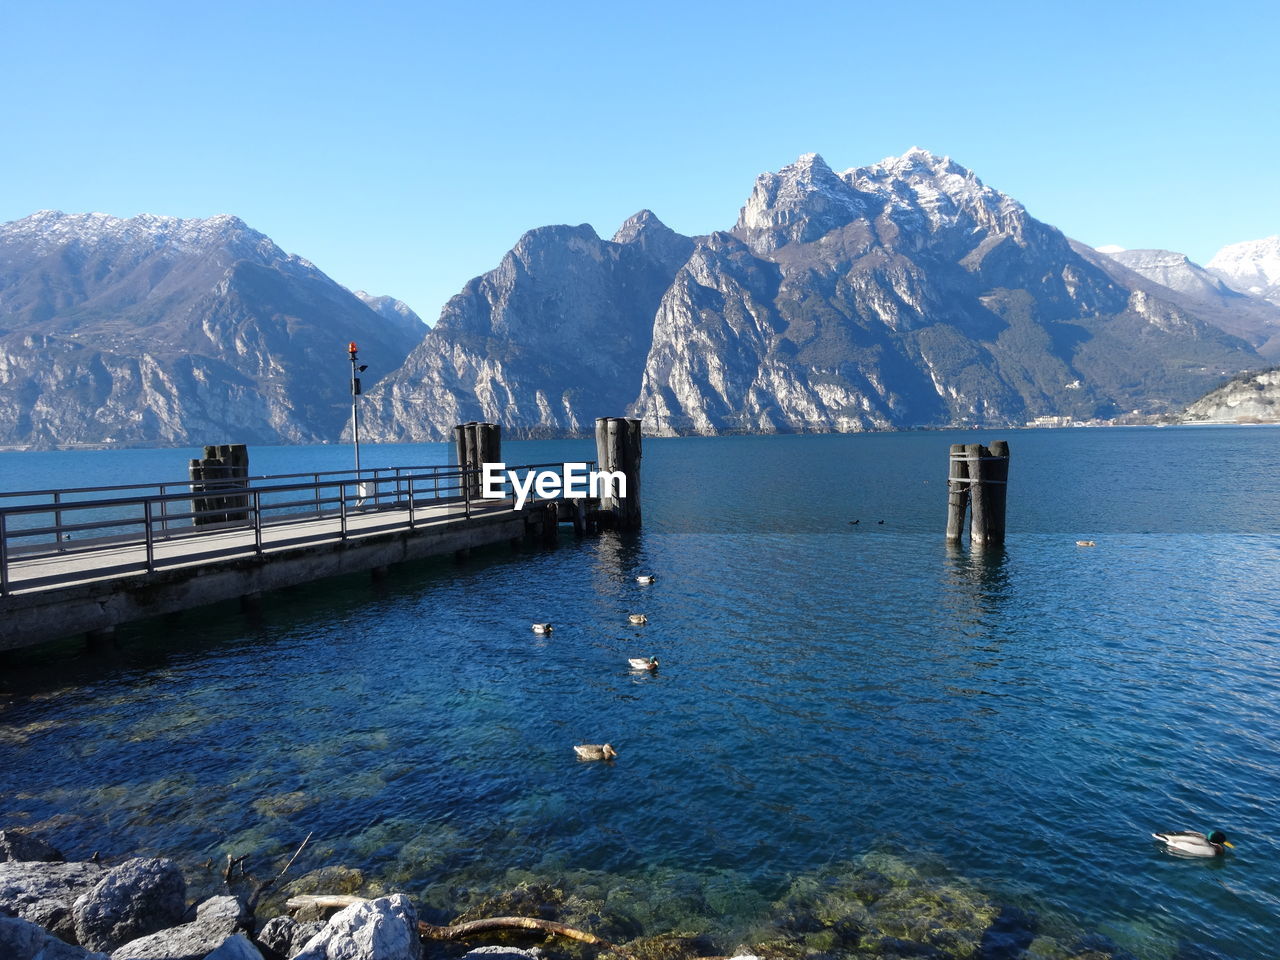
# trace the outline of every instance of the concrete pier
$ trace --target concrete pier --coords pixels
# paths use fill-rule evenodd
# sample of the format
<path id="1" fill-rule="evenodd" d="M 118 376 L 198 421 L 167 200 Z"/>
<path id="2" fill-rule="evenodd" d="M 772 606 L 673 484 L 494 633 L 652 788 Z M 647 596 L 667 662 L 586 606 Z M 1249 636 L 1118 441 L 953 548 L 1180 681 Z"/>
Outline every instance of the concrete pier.
<path id="1" fill-rule="evenodd" d="M 508 500 L 471 504 L 468 517 L 457 508 L 417 509 L 410 523 L 409 510 L 379 510 L 346 516 L 344 532 L 336 518 L 309 518 L 270 524 L 257 531 L 243 526 L 156 542 L 150 549 L 157 569 L 122 576 L 116 570 L 141 566 L 146 549 L 138 543 L 24 559 L 10 556 L 8 571 L 9 594 L 0 598 L 0 651 L 15 649 L 78 634 L 106 636 L 119 625 L 226 600 L 258 597 L 266 592 L 352 572 L 368 575 L 392 564 L 432 557 L 458 555 L 480 547 L 545 536 L 543 527 L 560 519 L 542 501 L 517 512 Z"/>

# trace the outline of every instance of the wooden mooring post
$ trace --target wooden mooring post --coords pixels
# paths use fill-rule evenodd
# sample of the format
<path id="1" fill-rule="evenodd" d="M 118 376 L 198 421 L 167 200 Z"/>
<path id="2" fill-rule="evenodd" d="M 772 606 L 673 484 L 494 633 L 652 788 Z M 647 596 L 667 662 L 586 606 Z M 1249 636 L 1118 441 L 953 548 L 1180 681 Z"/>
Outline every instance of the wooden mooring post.
<path id="1" fill-rule="evenodd" d="M 472 421 L 454 426 L 458 465 L 467 473 L 460 485 L 466 485 L 471 499 L 480 499 L 482 479 L 480 472 L 484 463 L 501 463 L 501 428 L 499 424 Z"/>
<path id="2" fill-rule="evenodd" d="M 631 418 L 597 418 L 595 429 L 598 470 L 621 474 L 625 479 L 625 497 L 618 495 L 620 491 L 615 487 L 601 492 L 600 510 L 613 516 L 614 524 L 618 529 L 633 530 L 641 527 L 640 472 L 642 453 L 641 420 Z"/>
<path id="3" fill-rule="evenodd" d="M 242 444 L 205 445 L 203 458 L 189 460 L 189 475 L 193 495 L 192 512 L 196 514 L 192 523 L 197 526 L 229 522 L 243 522 L 247 520 L 248 495 L 227 495 L 224 491 L 247 487 L 249 457 L 246 445 Z"/>
<path id="4" fill-rule="evenodd" d="M 967 505 L 970 515 L 970 544 L 976 547 L 1003 544 L 1005 535 L 1009 448 L 1006 441 L 994 441 L 989 448 L 980 444 L 951 444 L 949 454 L 948 503 L 946 538 L 948 542 L 959 542 L 962 537 Z"/>

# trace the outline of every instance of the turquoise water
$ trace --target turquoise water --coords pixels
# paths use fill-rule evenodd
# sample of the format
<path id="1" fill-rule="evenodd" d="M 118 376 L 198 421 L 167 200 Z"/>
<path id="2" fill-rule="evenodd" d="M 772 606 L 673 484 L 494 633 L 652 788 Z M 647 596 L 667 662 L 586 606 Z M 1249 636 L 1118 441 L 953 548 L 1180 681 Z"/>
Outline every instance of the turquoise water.
<path id="1" fill-rule="evenodd" d="M 72 658 L 62 650 L 10 663 L 0 681 L 0 825 L 36 826 L 73 856 L 177 853 L 199 887 L 200 863 L 229 853 L 286 858 L 310 830 L 316 835 L 297 870 L 342 863 L 442 910 L 535 875 L 615 891 L 623 881 L 701 894 L 644 914 L 651 924 L 712 929 L 730 951 L 795 883 L 884 851 L 1035 917 L 1026 924 L 1064 939 L 1096 934 L 1142 958 L 1271 957 L 1280 887 L 1274 812 L 1280 795 L 1275 749 L 1280 678 L 1280 449 L 1273 429 L 1165 429 L 1013 432 L 1007 549 L 980 556 L 942 544 L 947 443 L 999 437 L 925 434 L 645 441 L 645 531 L 561 543 L 559 549 L 402 567 L 377 584 L 359 576 L 269 597 L 255 616 L 222 607 L 124 631 L 113 656 Z M 0 489 L 54 485 L 89 469 L 156 471 L 191 454 L 179 450 L 0 455 Z M 1148 837 L 1157 828 L 1224 828 L 1238 846 L 1224 862 L 1188 861 L 1162 854 Z M 253 472 L 336 468 L 347 466 L 343 447 L 253 450 Z M 591 458 L 587 443 L 506 444 L 509 462 Z M 369 448 L 365 464 L 441 462 L 444 445 Z M 571 744 L 610 741 L 621 754 L 614 764 L 576 763 Z M 626 657 L 654 654 L 663 662 L 656 675 L 630 673 Z M 533 636 L 530 622 L 553 621 L 551 637 Z"/>

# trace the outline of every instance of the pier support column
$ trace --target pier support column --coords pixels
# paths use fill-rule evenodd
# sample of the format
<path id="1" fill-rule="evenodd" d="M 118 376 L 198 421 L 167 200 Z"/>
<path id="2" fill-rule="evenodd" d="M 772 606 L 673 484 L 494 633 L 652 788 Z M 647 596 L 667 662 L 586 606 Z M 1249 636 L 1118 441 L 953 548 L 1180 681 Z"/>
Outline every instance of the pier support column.
<path id="1" fill-rule="evenodd" d="M 601 491 L 600 508 L 612 514 L 616 527 L 625 530 L 639 529 L 641 525 L 641 495 L 640 472 L 642 453 L 641 420 L 632 418 L 597 418 L 595 429 L 598 469 L 609 473 L 620 473 L 625 480 L 626 497 L 620 496 L 617 488 Z"/>

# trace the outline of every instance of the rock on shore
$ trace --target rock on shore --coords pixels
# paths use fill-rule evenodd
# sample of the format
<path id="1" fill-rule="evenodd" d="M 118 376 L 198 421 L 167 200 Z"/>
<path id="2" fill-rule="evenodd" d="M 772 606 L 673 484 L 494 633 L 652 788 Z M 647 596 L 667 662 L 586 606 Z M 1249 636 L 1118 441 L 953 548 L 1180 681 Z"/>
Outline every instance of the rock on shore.
<path id="1" fill-rule="evenodd" d="M 72 906 L 77 942 L 90 949 L 113 950 L 130 941 L 180 923 L 186 910 L 186 882 L 177 864 L 170 860 L 134 858 L 108 871 L 91 891 L 79 897 Z"/>

